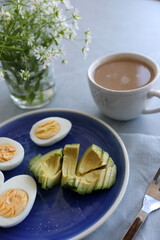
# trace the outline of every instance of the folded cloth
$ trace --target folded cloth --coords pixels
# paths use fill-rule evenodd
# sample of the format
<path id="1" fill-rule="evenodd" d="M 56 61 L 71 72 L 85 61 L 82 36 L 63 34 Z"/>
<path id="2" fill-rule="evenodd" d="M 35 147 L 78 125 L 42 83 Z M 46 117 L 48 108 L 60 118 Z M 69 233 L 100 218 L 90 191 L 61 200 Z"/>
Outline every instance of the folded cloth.
<path id="1" fill-rule="evenodd" d="M 143 199 L 146 190 L 150 182 L 153 178 L 155 174 L 160 166 L 160 137 L 138 134 L 119 134 L 124 143 L 128 152 L 130 164 L 130 174 L 129 181 L 126 192 L 123 198 L 118 207 L 112 215 L 95 231 L 85 238 L 85 240 L 120 240 L 124 235 L 127 230 L 142 207 Z M 149 214 L 148 217 L 141 227 L 135 238 L 137 240 L 160 240 L 160 209 Z"/>

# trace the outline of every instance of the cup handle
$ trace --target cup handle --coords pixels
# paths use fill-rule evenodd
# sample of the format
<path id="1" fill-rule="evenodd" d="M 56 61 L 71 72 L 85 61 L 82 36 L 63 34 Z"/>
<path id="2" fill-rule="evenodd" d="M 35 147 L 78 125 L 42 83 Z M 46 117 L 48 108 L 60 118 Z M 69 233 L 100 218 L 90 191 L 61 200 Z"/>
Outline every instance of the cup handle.
<path id="1" fill-rule="evenodd" d="M 148 93 L 147 97 L 150 98 L 154 96 L 158 97 L 159 99 L 160 97 L 160 91 L 158 90 L 152 90 Z M 160 112 L 160 108 L 155 108 L 151 109 L 145 109 L 143 110 L 143 114 L 147 114 L 156 113 Z"/>

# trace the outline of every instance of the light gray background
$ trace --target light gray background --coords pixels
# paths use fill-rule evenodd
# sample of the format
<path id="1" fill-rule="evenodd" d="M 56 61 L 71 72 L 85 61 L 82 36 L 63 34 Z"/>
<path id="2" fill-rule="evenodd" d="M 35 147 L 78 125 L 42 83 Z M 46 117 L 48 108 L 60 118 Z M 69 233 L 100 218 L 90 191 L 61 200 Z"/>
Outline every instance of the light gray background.
<path id="1" fill-rule="evenodd" d="M 103 120 L 107 123 L 120 134 L 127 145 L 129 140 L 135 144 L 134 137 L 134 133 L 141 134 L 145 134 L 144 139 L 145 143 L 147 140 L 152 152 L 152 147 L 149 143 L 152 138 L 152 143 L 158 139 L 160 134 L 160 114 L 142 115 L 138 118 L 127 122 L 112 120 L 103 115 L 93 101 L 89 88 L 87 78 L 87 70 L 90 64 L 97 58 L 110 53 L 126 51 L 132 51 L 144 54 L 150 57 L 160 65 L 160 1 L 152 0 L 75 0 L 71 3 L 79 9 L 82 19 L 80 23 L 80 29 L 83 30 L 90 28 L 92 32 L 92 42 L 90 46 L 90 51 L 88 57 L 84 60 L 80 50 L 73 45 L 68 43 L 66 48 L 67 52 L 66 57 L 68 60 L 68 65 L 63 67 L 58 60 L 55 64 L 56 95 L 52 102 L 44 108 L 68 108 L 82 111 L 97 117 Z M 117 209 L 112 217 L 103 224 L 101 228 L 86 238 L 86 240 L 95 239 L 101 240 L 102 239 L 117 240 L 121 238 L 123 233 L 135 215 L 141 204 L 143 192 L 146 186 L 141 189 L 141 194 L 139 198 L 139 204 L 134 213 L 134 206 L 129 206 L 128 202 L 131 196 L 129 192 L 125 194 L 125 198 L 122 200 L 122 204 L 127 204 L 128 209 L 132 209 L 132 215 L 129 220 L 126 211 L 125 213 L 126 219 L 120 217 L 121 210 Z M 20 109 L 13 104 L 6 86 L 5 82 L 0 83 L 0 122 L 27 111 Z M 155 227 L 150 229 L 154 231 L 153 238 L 147 234 L 137 236 L 137 239 L 156 240 L 160 240 L 160 230 Z M 134 161 L 133 152 L 129 145 L 126 146 L 130 156 L 130 160 Z M 160 100 L 154 97 L 152 106 L 160 106 Z M 139 167 L 134 165 L 131 171 L 131 176 L 134 175 Z M 117 219 L 119 227 L 124 226 L 120 229 L 115 229 L 117 225 L 113 223 Z M 129 187 L 135 187 L 132 176 Z M 148 177 L 152 176 L 156 169 L 150 173 L 148 165 Z M 123 224 L 120 221 L 128 220 L 128 224 Z M 141 139 L 142 135 L 137 135 L 136 140 Z M 154 215 L 159 218 L 159 212 Z M 158 162 L 154 162 L 156 168 Z M 143 141 L 141 141 L 142 147 L 143 150 Z M 119 235 L 114 232 L 119 231 Z M 150 227 L 149 222 L 147 226 Z M 125 136 L 127 136 L 127 142 Z M 140 180 L 140 174 L 138 179 Z M 141 157 L 143 152 L 141 152 Z"/>

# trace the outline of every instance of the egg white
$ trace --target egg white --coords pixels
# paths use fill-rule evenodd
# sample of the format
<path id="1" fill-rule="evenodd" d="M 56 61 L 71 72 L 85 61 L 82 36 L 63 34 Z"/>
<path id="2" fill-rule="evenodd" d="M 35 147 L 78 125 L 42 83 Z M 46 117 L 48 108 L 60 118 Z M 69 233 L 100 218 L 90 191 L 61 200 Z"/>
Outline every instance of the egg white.
<path id="1" fill-rule="evenodd" d="M 0 170 L 0 187 L 3 185 L 4 181 L 4 175 Z"/>
<path id="2" fill-rule="evenodd" d="M 0 188 L 0 195 L 4 192 L 8 190 L 8 189 L 15 188 L 23 190 L 28 194 L 28 202 L 26 207 L 18 216 L 11 218 L 6 218 L 2 216 L 0 216 L 0 227 L 6 228 L 14 226 L 18 224 L 24 220 L 30 212 L 32 208 L 35 201 L 36 196 L 37 192 L 37 186 L 35 181 L 31 176 L 27 175 L 20 175 L 13 177 L 6 181 Z"/>
<path id="3" fill-rule="evenodd" d="M 0 145 L 3 144 L 10 144 L 14 145 L 17 149 L 17 153 L 16 154 L 11 160 L 4 162 L 0 162 L 0 170 L 6 171 L 9 170 L 13 169 L 19 165 L 21 165 L 19 164 L 23 161 L 24 155 L 24 149 L 22 145 L 18 142 L 12 139 L 4 137 L 0 137 Z"/>
<path id="4" fill-rule="evenodd" d="M 43 119 L 35 123 L 32 127 L 30 131 L 30 136 L 33 142 L 38 145 L 41 146 L 49 146 L 56 143 L 64 138 L 69 132 L 72 126 L 71 122 L 68 120 L 64 118 L 56 117 L 50 117 Z M 36 137 L 35 132 L 36 128 L 42 123 L 49 120 L 54 120 L 60 124 L 60 130 L 56 135 L 49 139 L 40 139 Z"/>

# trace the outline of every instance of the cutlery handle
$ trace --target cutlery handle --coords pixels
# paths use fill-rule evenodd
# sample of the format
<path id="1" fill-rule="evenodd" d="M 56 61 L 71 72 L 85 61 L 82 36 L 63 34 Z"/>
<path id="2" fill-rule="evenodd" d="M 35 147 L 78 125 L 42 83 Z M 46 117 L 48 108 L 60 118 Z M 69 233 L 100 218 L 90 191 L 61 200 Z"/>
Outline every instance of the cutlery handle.
<path id="1" fill-rule="evenodd" d="M 138 213 L 138 214 L 136 218 L 135 219 L 126 233 L 122 239 L 123 240 L 132 240 L 138 231 L 148 215 L 148 213 L 147 213 L 142 210 Z"/>

